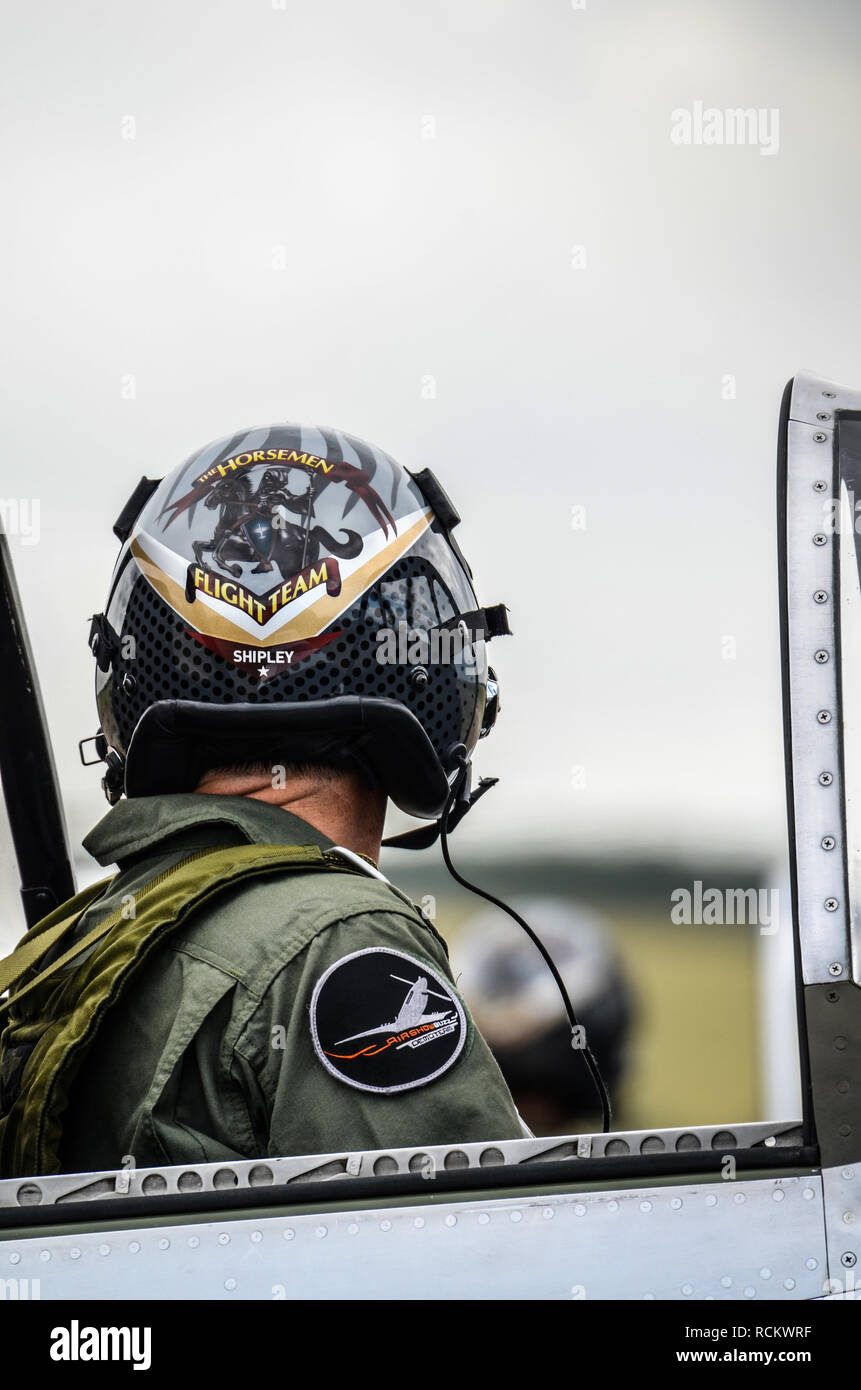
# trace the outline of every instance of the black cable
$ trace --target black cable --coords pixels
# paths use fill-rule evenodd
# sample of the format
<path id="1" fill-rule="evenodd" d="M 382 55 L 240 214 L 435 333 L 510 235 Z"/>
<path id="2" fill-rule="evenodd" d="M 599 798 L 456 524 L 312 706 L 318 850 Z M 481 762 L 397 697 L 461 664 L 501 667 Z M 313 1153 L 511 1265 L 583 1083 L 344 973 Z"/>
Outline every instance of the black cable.
<path id="1" fill-rule="evenodd" d="M 581 1053 L 599 1096 L 602 1114 L 602 1133 L 610 1132 L 612 1114 L 608 1091 L 600 1072 L 595 1056 L 587 1043 L 581 1048 L 574 1045 L 575 1030 L 581 1027 L 577 1019 L 564 982 L 552 957 L 535 932 L 514 909 L 496 897 L 466 880 L 455 868 L 452 862 L 448 846 L 448 823 L 451 812 L 464 784 L 469 766 L 463 763 L 462 770 L 456 779 L 440 823 L 440 839 L 444 861 L 451 876 L 464 888 L 494 905 L 511 916 L 526 933 L 539 951 L 552 974 L 561 995 L 572 1031 L 572 1048 Z"/>

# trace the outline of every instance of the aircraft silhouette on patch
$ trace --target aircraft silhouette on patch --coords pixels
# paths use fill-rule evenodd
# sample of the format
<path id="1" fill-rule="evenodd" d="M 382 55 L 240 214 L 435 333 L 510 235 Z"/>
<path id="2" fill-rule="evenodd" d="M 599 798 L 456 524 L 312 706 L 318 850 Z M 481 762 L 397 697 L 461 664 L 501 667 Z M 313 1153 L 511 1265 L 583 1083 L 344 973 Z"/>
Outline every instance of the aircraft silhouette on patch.
<path id="1" fill-rule="evenodd" d="M 429 996 L 433 995 L 450 1004 L 448 997 L 429 989 L 427 978 L 421 976 L 415 981 L 410 981 L 392 974 L 391 978 L 410 986 L 407 994 L 395 1020 L 370 1028 L 336 1041 L 334 1045 L 339 1046 L 354 1040 L 380 1033 L 388 1033 L 401 1034 L 406 1030 L 437 1022 L 448 1017 L 452 1012 L 451 1007 L 444 1011 L 425 1012 Z"/>

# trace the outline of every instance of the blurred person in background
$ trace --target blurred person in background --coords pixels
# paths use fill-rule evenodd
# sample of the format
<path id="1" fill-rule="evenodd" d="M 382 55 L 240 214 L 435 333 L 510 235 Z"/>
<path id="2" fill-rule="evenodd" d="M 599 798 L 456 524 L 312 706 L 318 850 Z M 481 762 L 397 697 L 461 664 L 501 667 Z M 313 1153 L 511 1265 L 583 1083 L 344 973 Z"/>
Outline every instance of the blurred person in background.
<path id="1" fill-rule="evenodd" d="M 557 985 L 539 951 L 514 921 L 491 909 L 474 914 L 456 936 L 451 949 L 452 965 L 460 986 L 469 1001 L 475 1022 L 494 1054 L 524 1119 L 535 1134 L 566 1134 L 595 1121 L 596 1094 L 592 1077 L 572 1049 L 571 1030 Z M 555 897 L 514 901 L 513 906 L 528 921 L 555 961 L 588 1044 L 596 1058 L 606 1085 L 613 1095 L 626 1070 L 629 1038 L 635 1011 L 634 995 L 606 928 L 597 916 L 577 902 Z"/>

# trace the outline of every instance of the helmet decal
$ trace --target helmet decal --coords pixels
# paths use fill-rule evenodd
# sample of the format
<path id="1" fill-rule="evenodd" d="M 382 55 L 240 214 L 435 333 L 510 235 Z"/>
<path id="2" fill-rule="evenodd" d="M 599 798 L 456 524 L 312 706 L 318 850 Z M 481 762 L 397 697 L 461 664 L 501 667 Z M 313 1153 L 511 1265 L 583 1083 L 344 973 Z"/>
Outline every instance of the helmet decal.
<path id="1" fill-rule="evenodd" d="M 380 543 L 372 540 L 363 548 L 367 553 L 362 563 L 346 567 L 331 555 L 261 594 L 238 580 L 222 578 L 204 566 L 193 565 L 194 599 L 188 600 L 188 573 L 174 553 L 147 536 L 145 543 L 139 536 L 132 537 L 131 550 L 145 576 L 171 607 L 191 625 L 193 636 L 219 638 L 232 644 L 252 642 L 259 647 L 289 643 L 296 647 L 314 639 L 404 554 L 429 525 L 431 514 L 427 507 L 404 519 L 402 533 Z"/>
<path id="2" fill-rule="evenodd" d="M 400 475 L 383 455 L 391 480 L 391 505 L 372 482 L 371 470 L 346 461 L 341 446 L 322 454 L 283 443 L 289 427 L 269 432 L 269 447 L 244 449 L 210 462 L 201 470 L 196 456 L 174 482 L 167 502 L 161 489 L 138 521 L 131 538 L 131 551 L 145 577 L 203 645 L 236 664 L 253 660 L 258 649 L 289 648 L 291 664 L 338 634 L 322 633 L 410 547 L 430 524 L 432 514 L 418 493 L 402 488 L 401 504 L 393 515 Z M 374 471 L 386 476 L 373 459 Z"/>

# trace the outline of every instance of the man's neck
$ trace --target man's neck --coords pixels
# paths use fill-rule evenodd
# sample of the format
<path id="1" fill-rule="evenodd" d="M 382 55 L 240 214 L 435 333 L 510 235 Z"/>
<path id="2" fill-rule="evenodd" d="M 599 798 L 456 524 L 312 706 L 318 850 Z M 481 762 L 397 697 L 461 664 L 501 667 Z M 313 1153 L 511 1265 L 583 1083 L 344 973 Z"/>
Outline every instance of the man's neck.
<path id="1" fill-rule="evenodd" d="M 386 809 L 386 796 L 382 791 L 370 789 L 360 776 L 351 772 L 338 772 L 323 780 L 311 776 L 291 775 L 267 778 L 254 773 L 235 772 L 223 769 L 205 773 L 195 791 L 201 794 L 246 796 L 281 808 L 300 818 L 325 835 L 334 843 L 371 858 L 376 865 L 379 859 Z"/>

